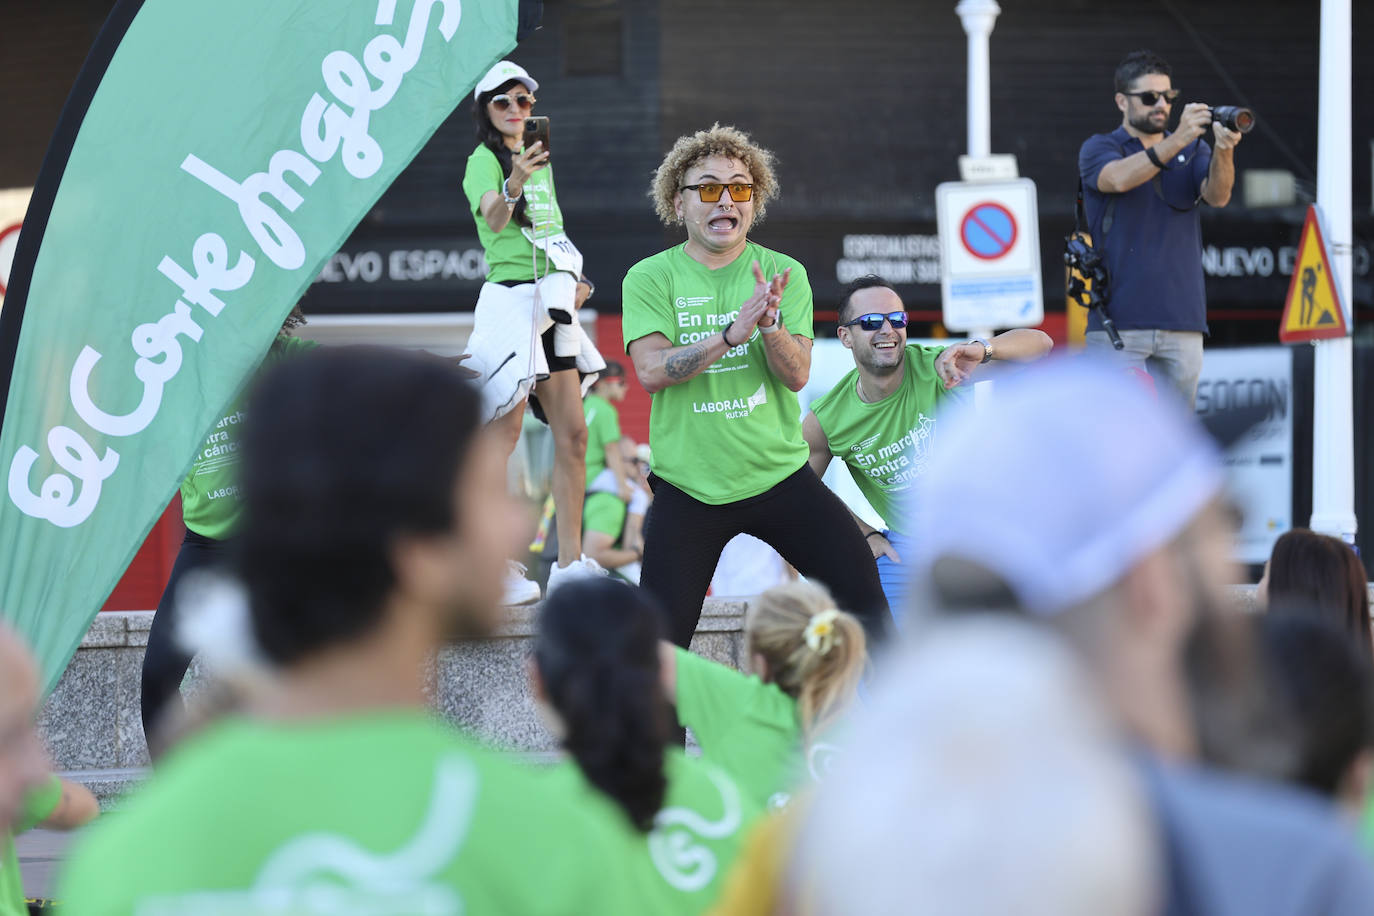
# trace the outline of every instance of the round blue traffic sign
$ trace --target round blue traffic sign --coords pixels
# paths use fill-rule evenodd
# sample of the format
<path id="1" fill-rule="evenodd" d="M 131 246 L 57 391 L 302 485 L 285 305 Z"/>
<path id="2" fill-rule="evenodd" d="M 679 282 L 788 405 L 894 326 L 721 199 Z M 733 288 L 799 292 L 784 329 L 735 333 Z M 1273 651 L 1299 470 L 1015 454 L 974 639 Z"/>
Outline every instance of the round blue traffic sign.
<path id="1" fill-rule="evenodd" d="M 974 257 L 985 260 L 994 260 L 1005 256 L 1014 245 L 1018 234 L 1017 223 L 1012 213 L 1004 206 L 995 202 L 982 202 L 971 207 L 961 220 L 960 235 L 963 246 Z"/>

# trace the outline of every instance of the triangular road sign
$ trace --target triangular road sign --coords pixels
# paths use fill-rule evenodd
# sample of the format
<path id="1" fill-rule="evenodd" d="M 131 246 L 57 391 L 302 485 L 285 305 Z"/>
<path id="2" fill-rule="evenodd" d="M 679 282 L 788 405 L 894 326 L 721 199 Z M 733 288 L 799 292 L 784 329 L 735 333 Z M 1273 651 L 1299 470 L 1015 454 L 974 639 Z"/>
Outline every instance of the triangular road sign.
<path id="1" fill-rule="evenodd" d="M 1317 216 L 1316 206 L 1311 204 L 1307 213 L 1280 324 L 1279 337 L 1281 342 L 1290 343 L 1347 336 L 1349 332 Z"/>

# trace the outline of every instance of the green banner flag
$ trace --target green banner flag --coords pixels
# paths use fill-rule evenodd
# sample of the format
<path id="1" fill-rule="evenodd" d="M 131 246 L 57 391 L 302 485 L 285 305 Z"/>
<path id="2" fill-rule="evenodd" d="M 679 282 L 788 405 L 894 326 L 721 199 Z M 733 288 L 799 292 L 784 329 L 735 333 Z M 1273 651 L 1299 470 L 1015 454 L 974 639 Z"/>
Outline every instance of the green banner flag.
<path id="1" fill-rule="evenodd" d="M 259 362 L 291 307 L 370 207 L 482 75 L 516 43 L 518 0 L 235 0 L 145 0 L 119 3 L 93 49 L 56 131 L 25 220 L 0 321 L 0 473 L 7 483 L 0 504 L 0 611 L 27 639 L 42 663 L 45 691 L 51 691 L 97 611 L 178 486 L 212 423 Z"/>

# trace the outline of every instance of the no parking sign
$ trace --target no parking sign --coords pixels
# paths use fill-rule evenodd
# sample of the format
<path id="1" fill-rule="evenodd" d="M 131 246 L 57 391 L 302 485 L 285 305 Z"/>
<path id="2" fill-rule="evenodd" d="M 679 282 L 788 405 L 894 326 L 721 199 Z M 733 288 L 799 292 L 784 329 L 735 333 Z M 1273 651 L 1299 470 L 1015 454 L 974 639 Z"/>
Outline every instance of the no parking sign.
<path id="1" fill-rule="evenodd" d="M 997 182 L 946 182 L 936 188 L 937 213 L 941 250 L 944 325 L 956 331 L 1035 326 L 1043 322 L 1043 302 L 1035 184 L 1032 180 L 1024 178 Z"/>

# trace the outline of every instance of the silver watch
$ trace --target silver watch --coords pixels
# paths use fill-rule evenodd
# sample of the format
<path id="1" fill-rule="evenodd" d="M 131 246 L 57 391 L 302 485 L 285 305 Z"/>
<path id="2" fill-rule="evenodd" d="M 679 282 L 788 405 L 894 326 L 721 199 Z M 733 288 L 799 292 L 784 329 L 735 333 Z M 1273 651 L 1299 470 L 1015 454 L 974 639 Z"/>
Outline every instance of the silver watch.
<path id="1" fill-rule="evenodd" d="M 982 345 L 984 349 L 984 355 L 979 364 L 987 364 L 993 357 L 993 346 L 989 341 L 981 338 L 974 338 L 966 342 L 972 344 L 976 343 Z"/>
<path id="2" fill-rule="evenodd" d="M 508 190 L 508 178 L 503 181 L 501 191 L 505 203 L 512 205 L 516 204 L 522 195 L 510 196 Z"/>

